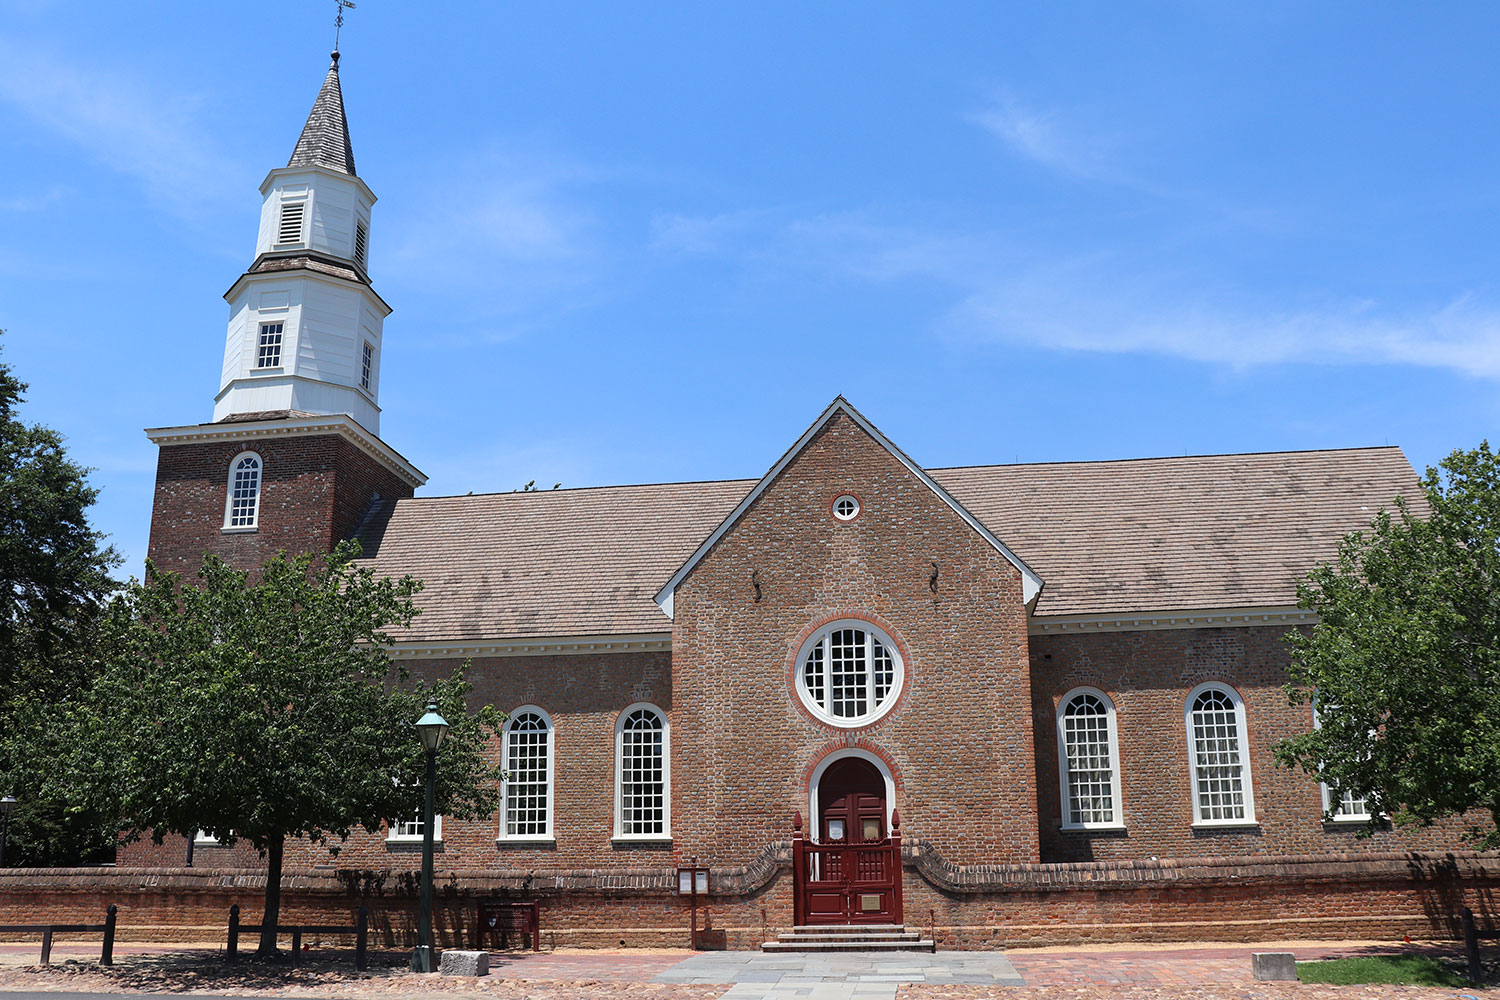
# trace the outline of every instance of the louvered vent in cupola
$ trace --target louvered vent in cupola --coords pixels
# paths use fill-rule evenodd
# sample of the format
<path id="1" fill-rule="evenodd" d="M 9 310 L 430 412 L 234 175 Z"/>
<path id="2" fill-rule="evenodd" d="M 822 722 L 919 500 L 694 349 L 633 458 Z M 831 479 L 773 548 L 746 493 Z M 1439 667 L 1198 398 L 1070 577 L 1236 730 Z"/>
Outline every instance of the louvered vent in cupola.
<path id="1" fill-rule="evenodd" d="M 277 244 L 290 244 L 303 242 L 303 222 L 306 203 L 302 202 L 287 202 L 282 204 Z"/>
<path id="2" fill-rule="evenodd" d="M 362 222 L 357 222 L 355 233 L 355 259 L 361 268 L 367 269 L 367 250 L 368 238 L 366 225 Z"/>

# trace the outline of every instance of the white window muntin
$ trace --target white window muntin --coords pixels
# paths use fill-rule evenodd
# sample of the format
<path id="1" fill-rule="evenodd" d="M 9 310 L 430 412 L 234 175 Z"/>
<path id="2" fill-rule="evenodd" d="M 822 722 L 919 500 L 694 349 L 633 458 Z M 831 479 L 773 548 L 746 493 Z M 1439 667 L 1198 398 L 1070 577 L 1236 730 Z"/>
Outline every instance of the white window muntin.
<path id="1" fill-rule="evenodd" d="M 1116 709 L 1108 695 L 1096 688 L 1084 686 L 1069 690 L 1058 703 L 1057 713 L 1058 763 L 1062 828 L 1066 830 L 1099 829 L 1123 829 L 1123 817 Z M 1070 714 L 1072 708 L 1081 709 Z"/>
<path id="2" fill-rule="evenodd" d="M 1342 790 L 1335 802 L 1333 789 L 1327 783 L 1320 783 L 1323 812 L 1329 822 L 1366 824 L 1370 818 L 1368 803 L 1365 797 L 1356 795 L 1348 790 Z M 1312 706 L 1314 728 L 1321 728 L 1321 714 L 1315 699 Z M 1332 706 L 1327 706 L 1327 710 L 1337 710 Z"/>
<path id="3" fill-rule="evenodd" d="M 258 527 L 258 514 L 264 480 L 264 463 L 258 453 L 246 451 L 239 454 L 230 462 L 227 483 L 224 528 L 230 530 L 248 531 Z"/>
<path id="4" fill-rule="evenodd" d="M 388 843 L 407 843 L 414 842 L 421 843 L 424 839 L 423 821 L 420 813 L 411 819 L 388 824 L 388 834 L 386 839 Z M 434 818 L 434 841 L 439 843 L 442 839 L 442 814 L 436 814 Z"/>
<path id="5" fill-rule="evenodd" d="M 1206 682 L 1190 691 L 1184 703 L 1184 716 L 1190 771 L 1190 786 L 1194 826 L 1256 826 L 1248 748 L 1246 716 L 1243 699 L 1232 687 L 1219 682 Z"/>
<path id="6" fill-rule="evenodd" d="M 374 362 L 374 345 L 368 340 L 364 340 L 361 354 L 361 376 L 360 381 L 361 387 L 367 391 L 372 391 L 371 386 Z"/>
<path id="7" fill-rule="evenodd" d="M 899 700 L 904 684 L 905 665 L 898 644 L 881 629 L 864 619 L 841 619 L 822 626 L 804 642 L 798 652 L 794 668 L 794 687 L 803 704 L 818 720 L 843 728 L 857 728 L 872 723 L 887 714 Z"/>
<path id="8" fill-rule="evenodd" d="M 502 767 L 507 776 L 502 784 L 498 839 L 509 841 L 553 841 L 554 760 L 555 734 L 552 717 L 538 706 L 526 705 L 511 712 L 502 734 Z"/>
<path id="9" fill-rule="evenodd" d="M 269 369 L 280 369 L 283 365 L 282 358 L 285 345 L 285 321 L 270 321 L 259 323 L 256 347 L 255 366 L 256 370 Z"/>
<path id="10" fill-rule="evenodd" d="M 670 840 L 670 729 L 666 713 L 652 703 L 638 702 L 626 707 L 617 718 L 615 738 L 615 804 L 614 840 Z M 647 721 L 654 718 L 655 726 Z"/>

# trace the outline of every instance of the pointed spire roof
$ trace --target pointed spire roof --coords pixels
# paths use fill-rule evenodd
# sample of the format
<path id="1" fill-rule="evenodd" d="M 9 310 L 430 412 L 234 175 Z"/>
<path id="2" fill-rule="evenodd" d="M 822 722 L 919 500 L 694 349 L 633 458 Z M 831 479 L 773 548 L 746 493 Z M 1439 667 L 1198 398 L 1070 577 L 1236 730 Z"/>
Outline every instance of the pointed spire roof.
<path id="1" fill-rule="evenodd" d="M 287 167 L 320 166 L 356 176 L 354 161 L 342 96 L 338 68 L 340 54 L 336 49 L 331 55 L 332 62 Z"/>

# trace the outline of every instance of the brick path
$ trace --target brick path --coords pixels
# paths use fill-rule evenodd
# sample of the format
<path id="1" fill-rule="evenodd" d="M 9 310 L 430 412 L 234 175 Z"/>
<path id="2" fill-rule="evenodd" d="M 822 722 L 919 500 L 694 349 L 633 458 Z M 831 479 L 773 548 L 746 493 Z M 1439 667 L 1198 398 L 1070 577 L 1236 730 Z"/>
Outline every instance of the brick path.
<path id="1" fill-rule="evenodd" d="M 118 945 L 116 970 L 99 970 L 96 942 L 70 941 L 55 944 L 52 970 L 26 969 L 38 960 L 39 941 L 0 943 L 0 990 L 85 990 L 300 995 L 366 1000 L 399 993 L 411 1000 L 479 994 L 499 1000 L 563 1000 L 585 996 L 599 1000 L 847 1000 L 1077 1000 L 1080 993 L 1120 1000 L 1185 1000 L 1253 996 L 1258 1000 L 1315 1000 L 1349 994 L 1346 988 L 1252 982 L 1249 955 L 1254 951 L 1291 951 L 1302 961 L 1346 955 L 1414 951 L 1456 958 L 1460 949 L 1452 943 L 1414 945 L 1353 943 L 1265 944 L 1210 947 L 1119 947 L 928 954 L 815 956 L 660 951 L 501 953 L 492 956 L 492 976 L 479 980 L 412 976 L 404 970 L 405 951 L 373 953 L 370 974 L 354 975 L 347 950 L 312 951 L 302 971 L 252 965 L 222 967 L 214 957 L 219 947 L 134 943 Z M 1360 987 L 1360 998 L 1454 997 L 1454 992 L 1402 987 Z"/>

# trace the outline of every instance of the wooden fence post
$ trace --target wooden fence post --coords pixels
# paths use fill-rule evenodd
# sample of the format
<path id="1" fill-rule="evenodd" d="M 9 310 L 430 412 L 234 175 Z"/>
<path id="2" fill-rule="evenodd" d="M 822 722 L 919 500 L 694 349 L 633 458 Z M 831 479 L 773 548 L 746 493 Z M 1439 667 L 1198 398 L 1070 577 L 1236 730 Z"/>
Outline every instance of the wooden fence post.
<path id="1" fill-rule="evenodd" d="M 43 931 L 40 964 L 45 965 L 50 965 L 50 958 L 53 942 L 53 931 L 50 926 Z"/>
<path id="2" fill-rule="evenodd" d="M 226 954 L 226 961 L 232 963 L 237 961 L 237 948 L 239 935 L 240 911 L 238 904 L 233 904 L 230 909 L 228 932 L 228 938 Z"/>
<path id="3" fill-rule="evenodd" d="M 105 966 L 113 966 L 113 950 L 115 938 L 117 921 L 117 907 L 114 903 L 107 906 L 101 957 L 101 964 Z"/>
<path id="4" fill-rule="evenodd" d="M 1468 971 L 1468 977 L 1472 982 L 1477 983 L 1481 980 L 1482 974 L 1478 937 L 1473 912 L 1469 907 L 1464 907 L 1461 912 Z"/>
<path id="5" fill-rule="evenodd" d="M 356 943 L 355 966 L 357 971 L 364 971 L 367 964 L 368 909 L 364 904 L 359 908 L 356 929 Z"/>
<path id="6" fill-rule="evenodd" d="M 300 926 L 296 926 L 291 929 L 292 937 L 292 959 L 291 963 L 293 967 L 297 967 L 300 963 L 302 930 Z"/>

